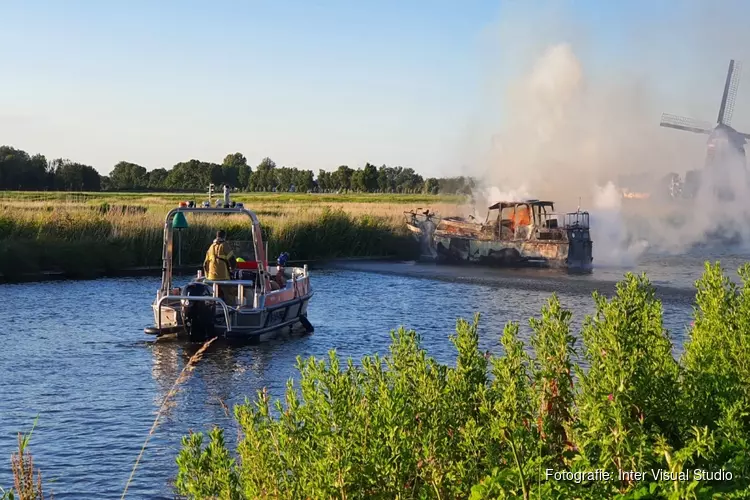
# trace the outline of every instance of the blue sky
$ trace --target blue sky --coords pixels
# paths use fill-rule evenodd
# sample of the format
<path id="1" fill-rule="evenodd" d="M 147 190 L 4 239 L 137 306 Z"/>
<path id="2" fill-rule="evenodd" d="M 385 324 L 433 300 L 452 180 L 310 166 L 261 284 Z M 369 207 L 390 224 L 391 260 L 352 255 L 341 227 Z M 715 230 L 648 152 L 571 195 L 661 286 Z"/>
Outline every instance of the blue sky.
<path id="1" fill-rule="evenodd" d="M 295 2 L 223 1 L 0 1 L 0 49 L 5 69 L 0 77 L 0 142 L 54 158 L 63 157 L 90 164 L 106 174 L 118 160 L 133 161 L 151 169 L 193 158 L 220 162 L 227 153 L 241 151 L 253 165 L 268 155 L 279 164 L 316 170 L 344 164 L 359 168 L 366 162 L 412 167 L 426 175 L 460 174 L 472 157 L 472 152 L 490 140 L 486 126 L 488 80 L 500 87 L 528 62 L 525 49 L 516 53 L 503 36 L 509 24 L 537 44 L 571 40 L 594 78 L 611 70 L 613 64 L 636 72 L 651 69 L 683 82 L 698 59 L 680 46 L 682 4 L 678 1 L 596 1 L 558 2 L 549 19 L 564 26 L 548 31 L 536 19 L 550 2 L 447 1 Z M 695 106 L 673 89 L 667 111 L 690 113 L 718 108 L 719 88 Z M 721 85 L 730 54 L 726 53 L 686 87 Z M 692 41 L 706 46 L 704 32 L 690 33 Z M 502 120 L 502 106 L 491 111 L 492 120 Z M 652 40 L 664 45 L 654 51 L 643 45 Z"/>

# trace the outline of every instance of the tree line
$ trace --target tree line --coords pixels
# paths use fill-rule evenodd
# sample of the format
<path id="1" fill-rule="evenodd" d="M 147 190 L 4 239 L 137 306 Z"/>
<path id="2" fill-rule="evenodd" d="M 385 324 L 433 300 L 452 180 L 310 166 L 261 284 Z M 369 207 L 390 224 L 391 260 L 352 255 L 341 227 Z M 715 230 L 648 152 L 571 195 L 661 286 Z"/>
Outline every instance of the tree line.
<path id="1" fill-rule="evenodd" d="M 362 168 L 353 169 L 345 165 L 329 171 L 320 169 L 316 175 L 310 170 L 279 166 L 269 158 L 265 158 L 253 169 L 241 153 L 228 154 L 220 164 L 193 159 L 178 163 L 170 169 L 158 168 L 149 171 L 143 166 L 125 161 L 118 162 L 108 176 L 101 176 L 94 167 L 64 159 L 47 160 L 42 154 L 31 155 L 24 151 L 8 146 L 0 146 L 0 190 L 118 191 L 204 191 L 211 182 L 218 187 L 225 183 L 235 190 L 256 192 L 342 192 L 456 194 L 470 194 L 475 184 L 474 179 L 462 176 L 449 178 L 424 178 L 411 168 L 379 166 L 368 163 Z"/>

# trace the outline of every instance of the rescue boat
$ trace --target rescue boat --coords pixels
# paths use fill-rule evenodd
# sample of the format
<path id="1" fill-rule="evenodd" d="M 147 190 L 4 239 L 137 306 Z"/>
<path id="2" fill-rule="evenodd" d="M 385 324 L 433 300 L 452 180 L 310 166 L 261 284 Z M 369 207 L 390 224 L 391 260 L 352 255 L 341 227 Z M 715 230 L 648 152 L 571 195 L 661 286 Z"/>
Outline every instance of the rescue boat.
<path id="1" fill-rule="evenodd" d="M 200 342 L 216 337 L 246 341 L 253 343 L 272 339 L 280 334 L 311 333 L 315 330 L 307 318 L 308 304 L 313 295 L 307 264 L 301 267 L 284 267 L 280 260 L 277 266 L 269 266 L 258 216 L 241 203 L 222 204 L 214 208 L 205 203 L 197 207 L 194 202 L 181 202 L 180 206 L 169 211 L 165 220 L 162 257 L 163 262 L 161 283 L 152 306 L 155 325 L 144 329 L 145 333 L 160 337 L 168 335 Z M 212 281 L 203 276 L 201 269 L 184 287 L 173 287 L 174 230 L 188 227 L 185 214 L 244 214 L 250 221 L 252 241 L 228 241 L 238 259 L 237 267 L 230 280 Z M 222 292 L 224 287 L 237 287 L 233 298 Z M 283 273 L 285 283 L 282 287 L 276 283 L 277 273 Z"/>

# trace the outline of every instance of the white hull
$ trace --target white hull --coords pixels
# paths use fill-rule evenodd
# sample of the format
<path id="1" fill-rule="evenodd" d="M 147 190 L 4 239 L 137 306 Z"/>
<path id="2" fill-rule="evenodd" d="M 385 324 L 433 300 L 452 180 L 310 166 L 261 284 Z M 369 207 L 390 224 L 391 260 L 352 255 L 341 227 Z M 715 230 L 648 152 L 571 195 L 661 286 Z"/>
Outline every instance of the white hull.
<path id="1" fill-rule="evenodd" d="M 224 313 L 217 309 L 214 319 L 211 336 L 215 336 L 228 339 L 245 340 L 252 342 L 262 342 L 273 339 L 280 335 L 291 334 L 296 330 L 308 331 L 306 325 L 302 324 L 306 319 L 309 301 L 313 294 L 311 291 L 308 295 L 291 301 L 281 303 L 271 308 L 261 309 L 253 309 L 245 308 L 231 309 L 229 313 L 230 328 L 227 329 Z M 189 336 L 182 313 L 182 308 L 180 304 L 174 305 L 162 305 L 161 317 L 162 327 L 148 332 L 159 336 L 167 334 L 175 335 L 180 338 Z M 155 324 L 159 321 L 159 312 L 155 303 L 152 307 L 154 312 Z"/>

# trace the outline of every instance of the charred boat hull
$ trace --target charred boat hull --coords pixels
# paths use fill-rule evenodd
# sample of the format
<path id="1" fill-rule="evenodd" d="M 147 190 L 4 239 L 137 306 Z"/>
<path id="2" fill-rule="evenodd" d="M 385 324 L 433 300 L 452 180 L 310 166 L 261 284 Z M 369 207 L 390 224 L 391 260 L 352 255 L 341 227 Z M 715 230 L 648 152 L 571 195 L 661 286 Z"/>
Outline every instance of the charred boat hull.
<path id="1" fill-rule="evenodd" d="M 545 267 L 581 269 L 592 269 L 591 243 L 579 245 L 566 243 L 530 242 L 526 241 L 505 243 L 480 241 L 465 238 L 445 237 L 435 236 L 436 262 L 453 264 L 472 263 L 494 267 L 536 266 Z"/>
<path id="2" fill-rule="evenodd" d="M 593 260 L 593 244 L 590 238 L 587 212 L 566 213 L 562 224 L 558 224 L 557 216 L 546 211 L 546 207 L 552 207 L 552 203 L 533 200 L 525 202 L 504 202 L 491 206 L 490 210 L 497 209 L 498 213 L 496 220 L 483 223 L 456 217 L 440 219 L 437 223 L 431 218 L 421 218 L 412 213 L 407 222 L 409 229 L 423 245 L 422 259 L 453 264 L 472 263 L 495 267 L 536 266 L 562 268 L 574 270 L 591 270 Z M 516 218 L 516 210 L 519 206 L 529 211 L 524 215 Z"/>

